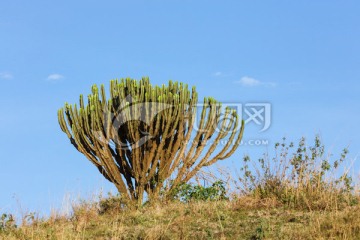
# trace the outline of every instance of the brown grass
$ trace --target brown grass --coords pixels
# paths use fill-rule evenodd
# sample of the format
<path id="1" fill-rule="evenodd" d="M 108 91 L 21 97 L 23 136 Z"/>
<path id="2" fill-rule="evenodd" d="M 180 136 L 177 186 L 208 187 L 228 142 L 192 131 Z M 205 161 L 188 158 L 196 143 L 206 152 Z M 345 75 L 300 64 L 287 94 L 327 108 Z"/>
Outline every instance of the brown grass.
<path id="1" fill-rule="evenodd" d="M 314 147 L 307 147 L 303 139 L 299 142 L 299 147 L 291 152 L 293 144 L 287 145 L 283 143 L 276 146 L 282 148 L 281 152 L 272 159 L 264 157 L 251 169 L 248 164 L 250 158 L 244 158 L 243 173 L 234 184 L 241 191 L 227 191 L 230 200 L 200 201 L 191 200 L 183 202 L 178 199 L 148 203 L 136 210 L 122 206 L 118 197 L 110 196 L 97 200 L 84 201 L 72 206 L 73 210 L 71 215 L 54 212 L 47 218 L 41 218 L 34 214 L 28 214 L 23 217 L 20 226 L 15 226 L 15 219 L 10 215 L 4 215 L 0 220 L 0 239 L 150 239 L 310 239 L 360 239 L 360 210 L 358 186 L 347 173 L 346 168 L 339 168 L 340 164 L 344 162 L 347 151 L 343 152 L 338 160 L 332 161 L 324 153 L 323 147 L 317 137 Z M 227 185 L 234 180 L 222 170 L 221 174 Z M 205 191 L 207 188 L 190 188 L 194 191 Z"/>
<path id="2" fill-rule="evenodd" d="M 274 199 L 256 199 L 249 197 L 242 197 L 236 200 L 228 201 L 189 202 L 191 203 L 172 202 L 153 204 L 137 210 L 108 211 L 101 214 L 96 204 L 82 204 L 74 208 L 74 214 L 69 218 L 62 216 L 51 216 L 47 219 L 35 219 L 30 223 L 24 223 L 19 227 L 8 228 L 0 232 L 0 239 L 360 239 L 360 206 L 347 207 L 340 211 L 301 211 L 284 207 Z"/>

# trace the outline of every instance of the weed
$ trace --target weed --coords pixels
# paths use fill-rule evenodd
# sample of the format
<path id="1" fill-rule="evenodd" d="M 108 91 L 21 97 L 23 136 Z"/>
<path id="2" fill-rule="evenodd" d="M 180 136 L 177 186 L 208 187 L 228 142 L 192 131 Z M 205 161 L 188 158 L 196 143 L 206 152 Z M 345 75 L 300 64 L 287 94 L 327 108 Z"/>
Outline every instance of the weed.
<path id="1" fill-rule="evenodd" d="M 329 156 L 325 156 L 325 149 L 317 135 L 313 146 L 307 146 L 305 138 L 301 138 L 298 145 L 294 150 L 294 143 L 287 144 L 284 137 L 283 142 L 275 144 L 275 156 L 271 160 L 266 153 L 255 165 L 255 169 L 251 169 L 249 164 L 251 161 L 249 156 L 245 156 L 243 160 L 244 165 L 241 169 L 242 175 L 239 179 L 243 186 L 243 194 L 250 194 L 261 199 L 270 198 L 274 198 L 286 206 L 291 207 L 295 207 L 312 210 L 317 209 L 339 208 L 345 205 L 352 205 L 357 203 L 357 199 L 353 197 L 354 184 L 352 179 L 346 171 L 341 175 L 337 177 L 336 172 L 344 162 L 349 150 L 345 148 L 338 159 L 334 161 L 330 161 Z"/>

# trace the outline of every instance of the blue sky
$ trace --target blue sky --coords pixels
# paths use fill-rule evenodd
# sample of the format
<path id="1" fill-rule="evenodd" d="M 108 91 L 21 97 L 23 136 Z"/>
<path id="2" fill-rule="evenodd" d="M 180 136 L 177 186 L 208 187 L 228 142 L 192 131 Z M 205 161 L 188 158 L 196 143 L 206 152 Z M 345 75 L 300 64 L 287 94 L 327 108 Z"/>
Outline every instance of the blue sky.
<path id="1" fill-rule="evenodd" d="M 113 188 L 82 155 L 75 150 L 58 126 L 56 112 L 65 102 L 76 103 L 80 93 L 87 95 L 92 84 L 108 83 L 112 78 L 149 76 L 154 84 L 166 83 L 169 79 L 182 81 L 197 87 L 200 97 L 211 96 L 222 102 L 268 102 L 273 107 L 271 128 L 260 134 L 254 126 L 249 126 L 243 139 L 269 139 L 269 146 L 241 146 L 230 161 L 240 168 L 240 159 L 246 153 L 258 154 L 272 149 L 274 143 L 285 136 L 294 141 L 305 135 L 310 141 L 319 132 L 328 149 L 337 154 L 345 146 L 350 146 L 350 158 L 356 160 L 360 150 L 360 82 L 360 3 L 356 1 L 212 1 L 208 0 L 188 1 L 101 1 L 33 1 L 1 0 L 0 5 L 0 81 L 2 88 L 0 99 L 0 128 L 2 135 L 0 142 L 1 181 L 0 212 L 22 208 L 47 212 L 52 207 L 59 207 L 65 194 L 85 196 L 102 188 L 106 191 Z M 355 170 L 357 174 L 360 166 L 355 160 Z"/>

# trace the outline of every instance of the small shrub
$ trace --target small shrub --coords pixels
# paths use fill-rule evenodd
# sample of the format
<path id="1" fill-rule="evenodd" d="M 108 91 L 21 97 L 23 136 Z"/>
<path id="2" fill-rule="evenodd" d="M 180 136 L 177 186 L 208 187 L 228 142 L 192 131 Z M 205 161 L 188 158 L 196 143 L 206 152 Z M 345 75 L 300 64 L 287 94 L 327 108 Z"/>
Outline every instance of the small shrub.
<path id="1" fill-rule="evenodd" d="M 16 223 L 15 222 L 14 216 L 12 214 L 8 214 L 4 213 L 1 215 L 0 222 L 0 232 L 12 229 L 17 227 Z"/>
<path id="2" fill-rule="evenodd" d="M 265 239 L 265 230 L 264 230 L 262 225 L 260 226 L 255 229 L 255 233 L 249 238 L 252 240 L 260 240 Z"/>
<path id="3" fill-rule="evenodd" d="M 122 200 L 123 200 L 118 193 L 116 196 L 112 196 L 110 193 L 109 196 L 106 198 L 100 200 L 99 203 L 99 214 L 109 213 L 114 212 L 118 212 L 124 210 L 125 207 Z"/>
<path id="4" fill-rule="evenodd" d="M 224 186 L 224 182 L 220 180 L 219 180 L 215 182 L 209 187 L 205 187 L 200 185 L 193 185 L 186 183 L 181 184 L 181 185 L 176 188 L 172 195 L 173 199 L 177 199 L 184 202 L 188 202 L 192 200 L 210 201 L 217 200 L 224 200 L 228 199 L 226 196 L 226 191 Z"/>

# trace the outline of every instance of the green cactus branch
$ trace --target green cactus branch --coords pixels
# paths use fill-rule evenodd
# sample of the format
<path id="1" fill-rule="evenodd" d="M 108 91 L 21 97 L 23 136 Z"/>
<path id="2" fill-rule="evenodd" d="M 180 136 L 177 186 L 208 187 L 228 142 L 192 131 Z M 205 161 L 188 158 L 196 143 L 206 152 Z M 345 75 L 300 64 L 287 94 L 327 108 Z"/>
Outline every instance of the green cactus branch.
<path id="1" fill-rule="evenodd" d="M 74 147 L 93 163 L 104 177 L 115 185 L 119 192 L 125 199 L 141 203 L 145 192 L 152 198 L 157 198 L 164 181 L 175 174 L 172 189 L 181 183 L 189 181 L 202 167 L 211 165 L 217 161 L 225 159 L 231 156 L 239 145 L 244 131 L 244 121 L 241 121 L 235 111 L 226 108 L 224 116 L 222 116 L 221 104 L 212 98 L 205 98 L 202 107 L 200 121 L 196 129 L 194 129 L 198 105 L 197 106 L 198 96 L 194 86 L 190 92 L 186 84 L 169 81 L 169 85 L 152 86 L 148 78 L 143 78 L 139 81 L 127 78 L 128 79 L 114 80 L 110 81 L 110 97 L 107 101 L 105 87 L 93 85 L 91 91 L 87 98 L 87 104 L 84 103 L 84 97 L 80 95 L 79 106 L 66 103 L 64 107 L 58 110 L 58 118 L 61 129 L 67 136 Z M 219 141 L 226 138 L 228 140 L 218 153 L 214 154 L 215 150 L 219 148 Z M 219 119 L 228 119 L 221 123 Z M 207 152 L 202 156 L 203 149 Z"/>

